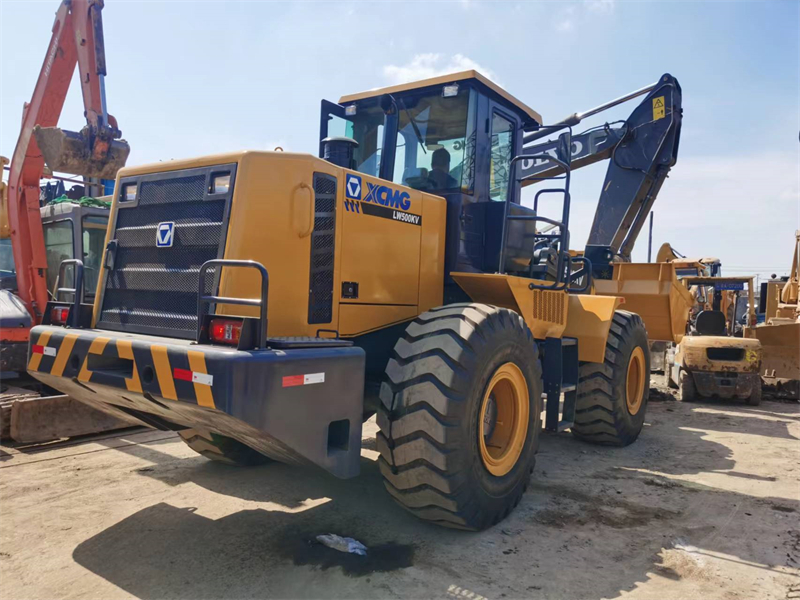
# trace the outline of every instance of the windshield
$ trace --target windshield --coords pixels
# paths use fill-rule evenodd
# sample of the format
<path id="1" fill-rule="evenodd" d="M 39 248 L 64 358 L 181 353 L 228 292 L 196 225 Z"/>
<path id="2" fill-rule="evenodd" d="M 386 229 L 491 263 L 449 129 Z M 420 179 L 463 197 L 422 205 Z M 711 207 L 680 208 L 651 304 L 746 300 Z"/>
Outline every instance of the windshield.
<path id="1" fill-rule="evenodd" d="M 461 86 L 455 95 L 444 97 L 440 88 L 420 93 L 396 94 L 395 99 L 397 106 L 398 132 L 394 156 L 393 182 L 426 191 L 464 190 L 471 191 L 474 183 L 475 131 L 474 126 L 477 94 L 466 86 Z M 354 154 L 357 170 L 368 175 L 379 176 L 383 151 L 382 147 L 385 116 L 376 97 L 356 103 L 356 115 L 351 116 L 335 134 L 351 137 L 359 143 Z"/>
<path id="2" fill-rule="evenodd" d="M 431 191 L 456 190 L 462 188 L 469 190 L 472 186 L 475 145 L 475 132 L 473 127 L 467 127 L 472 121 L 470 113 L 474 114 L 475 94 L 471 94 L 469 89 L 462 86 L 454 97 L 443 97 L 440 92 L 398 98 L 399 114 L 397 144 L 395 154 L 393 181 L 417 189 Z"/>

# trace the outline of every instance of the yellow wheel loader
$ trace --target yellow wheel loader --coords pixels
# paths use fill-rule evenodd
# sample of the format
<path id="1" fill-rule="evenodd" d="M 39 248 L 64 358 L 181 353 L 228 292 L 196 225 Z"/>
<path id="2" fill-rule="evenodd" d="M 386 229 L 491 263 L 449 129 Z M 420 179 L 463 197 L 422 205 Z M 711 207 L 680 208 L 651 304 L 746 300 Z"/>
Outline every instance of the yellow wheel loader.
<path id="1" fill-rule="evenodd" d="M 790 273 L 786 281 L 771 281 L 762 283 L 760 303 L 765 316 L 764 323 L 749 329 L 745 328 L 746 335 L 752 335 L 760 341 L 763 348 L 762 375 L 767 383 L 776 385 L 779 390 L 786 390 L 794 398 L 800 397 L 800 302 L 798 302 L 800 286 L 800 231 L 796 231 L 793 255 Z"/>
<path id="2" fill-rule="evenodd" d="M 720 310 L 720 292 L 732 291 L 736 295 L 747 286 L 748 300 L 748 312 L 747 321 L 751 328 L 756 323 L 753 281 L 752 277 L 690 277 L 682 279 L 687 287 L 698 286 L 712 289 L 715 299 L 713 309 L 700 311 L 691 323 L 691 334 L 683 337 L 677 347 L 669 377 L 679 386 L 679 396 L 681 401 L 692 401 L 702 397 L 736 398 L 745 400 L 750 405 L 760 404 L 762 394 L 760 371 L 762 356 L 762 345 L 751 333 L 744 337 L 734 337 L 734 321 L 726 318 L 726 313 Z"/>
<path id="3" fill-rule="evenodd" d="M 571 127 L 602 107 L 545 127 L 539 114 L 473 70 L 322 102 L 319 157 L 285 152 L 240 152 L 122 169 L 118 177 L 106 249 L 94 304 L 50 303 L 69 309 L 64 325 L 50 321 L 32 331 L 28 371 L 47 384 L 100 409 L 132 417 L 152 427 L 175 431 L 201 455 L 235 464 L 254 464 L 272 460 L 319 467 L 343 479 L 359 474 L 362 422 L 377 413 L 379 460 L 387 491 L 405 508 L 421 518 L 454 528 L 483 529 L 501 520 L 519 503 L 533 469 L 542 423 L 552 431 L 571 429 L 579 439 L 622 446 L 635 441 L 643 427 L 649 390 L 648 335 L 639 315 L 619 308 L 625 297 L 594 294 L 593 280 L 610 276 L 625 241 L 630 247 L 676 157 L 681 121 L 681 89 L 672 75 L 605 106 L 645 96 L 628 121 L 572 139 Z M 614 155 L 585 257 L 569 252 L 570 172 L 578 141 L 600 158 Z M 557 177 L 535 195 L 553 194 L 563 203 L 560 215 L 549 217 L 519 203 L 521 186 Z M 73 260 L 76 295 L 80 299 L 82 265 Z M 550 148 L 533 142 L 561 132 Z M 649 298 L 665 296 L 661 286 Z"/>

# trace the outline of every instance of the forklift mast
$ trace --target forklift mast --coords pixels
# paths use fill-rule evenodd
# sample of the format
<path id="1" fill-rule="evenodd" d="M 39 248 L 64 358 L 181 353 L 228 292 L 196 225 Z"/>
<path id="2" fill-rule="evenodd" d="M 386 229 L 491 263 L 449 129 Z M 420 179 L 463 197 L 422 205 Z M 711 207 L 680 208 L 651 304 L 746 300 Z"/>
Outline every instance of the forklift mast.
<path id="1" fill-rule="evenodd" d="M 584 254 L 592 263 L 595 277 L 610 278 L 609 264 L 615 260 L 630 261 L 631 251 L 661 188 L 670 170 L 677 160 L 682 114 L 680 85 L 674 77 L 666 73 L 654 84 L 588 111 L 574 114 L 556 124 L 525 134 L 523 152 L 527 155 L 546 155 L 568 165 L 574 170 L 606 159 L 610 160 Z M 563 128 L 570 128 L 586 118 L 641 95 L 646 95 L 626 120 L 596 127 L 574 136 L 570 130 L 549 141 L 532 143 Z M 521 161 L 519 178 L 523 186 L 560 175 L 564 170 L 554 161 L 541 158 Z"/>

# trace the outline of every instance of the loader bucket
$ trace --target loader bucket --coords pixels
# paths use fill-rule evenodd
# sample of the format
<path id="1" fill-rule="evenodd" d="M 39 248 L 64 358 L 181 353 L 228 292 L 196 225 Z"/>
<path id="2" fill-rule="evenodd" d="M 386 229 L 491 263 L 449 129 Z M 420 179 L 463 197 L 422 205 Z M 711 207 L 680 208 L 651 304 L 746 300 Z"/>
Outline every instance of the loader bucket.
<path id="1" fill-rule="evenodd" d="M 647 331 L 649 340 L 679 343 L 685 332 L 689 312 L 694 302 L 693 296 L 677 278 L 674 265 L 668 263 L 615 263 L 611 280 L 594 279 L 594 285 L 596 294 L 622 297 L 625 301 L 620 308 L 639 314 L 643 320 Z"/>
<path id="2" fill-rule="evenodd" d="M 47 166 L 54 172 L 60 172 L 93 178 L 108 179 L 115 179 L 117 171 L 124 167 L 130 150 L 129 145 L 123 140 L 113 140 L 104 161 L 98 161 L 92 157 L 90 147 L 82 133 L 66 131 L 56 127 L 50 127 L 44 128 L 37 126 L 32 131 Z"/>
<path id="3" fill-rule="evenodd" d="M 783 322 L 757 326 L 749 331 L 762 343 L 762 360 L 761 371 L 762 375 L 768 378 L 795 380 L 800 380 L 800 322 Z"/>

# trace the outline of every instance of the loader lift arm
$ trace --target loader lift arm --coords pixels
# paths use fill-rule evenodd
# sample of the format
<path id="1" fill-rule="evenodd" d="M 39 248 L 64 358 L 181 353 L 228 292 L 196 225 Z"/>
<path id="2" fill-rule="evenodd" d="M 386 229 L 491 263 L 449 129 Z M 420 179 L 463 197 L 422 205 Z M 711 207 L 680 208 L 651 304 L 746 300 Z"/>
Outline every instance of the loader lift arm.
<path id="1" fill-rule="evenodd" d="M 674 77 L 666 73 L 656 83 L 583 113 L 576 113 L 553 125 L 525 134 L 523 152 L 527 155 L 547 154 L 569 165 L 572 170 L 604 160 L 610 160 L 584 254 L 592 263 L 595 277 L 610 278 L 609 264 L 617 258 L 628 262 L 635 242 L 670 170 L 677 160 L 682 116 L 680 85 Z M 626 120 L 591 129 L 574 136 L 568 131 L 549 141 L 533 143 L 561 129 L 578 124 L 585 118 L 642 95 L 646 95 Z M 522 161 L 519 178 L 522 185 L 528 185 L 564 173 L 556 162 L 544 160 Z M 566 149 L 571 137 L 571 149 Z"/>
<path id="2" fill-rule="evenodd" d="M 104 79 L 106 71 L 101 13 L 103 0 L 63 0 L 57 11 L 47 52 L 30 102 L 24 105 L 21 131 L 11 162 L 8 185 L 10 235 L 16 264 L 19 294 L 35 322 L 39 322 L 48 299 L 46 279 L 46 258 L 39 202 L 39 187 L 46 163 L 53 170 L 91 177 L 114 178 L 117 169 L 123 167 L 130 149 L 124 141 L 118 141 L 121 135 L 114 117 L 108 114 L 105 99 Z M 87 126 L 79 133 L 67 132 L 56 128 L 76 65 L 79 69 Z"/>

